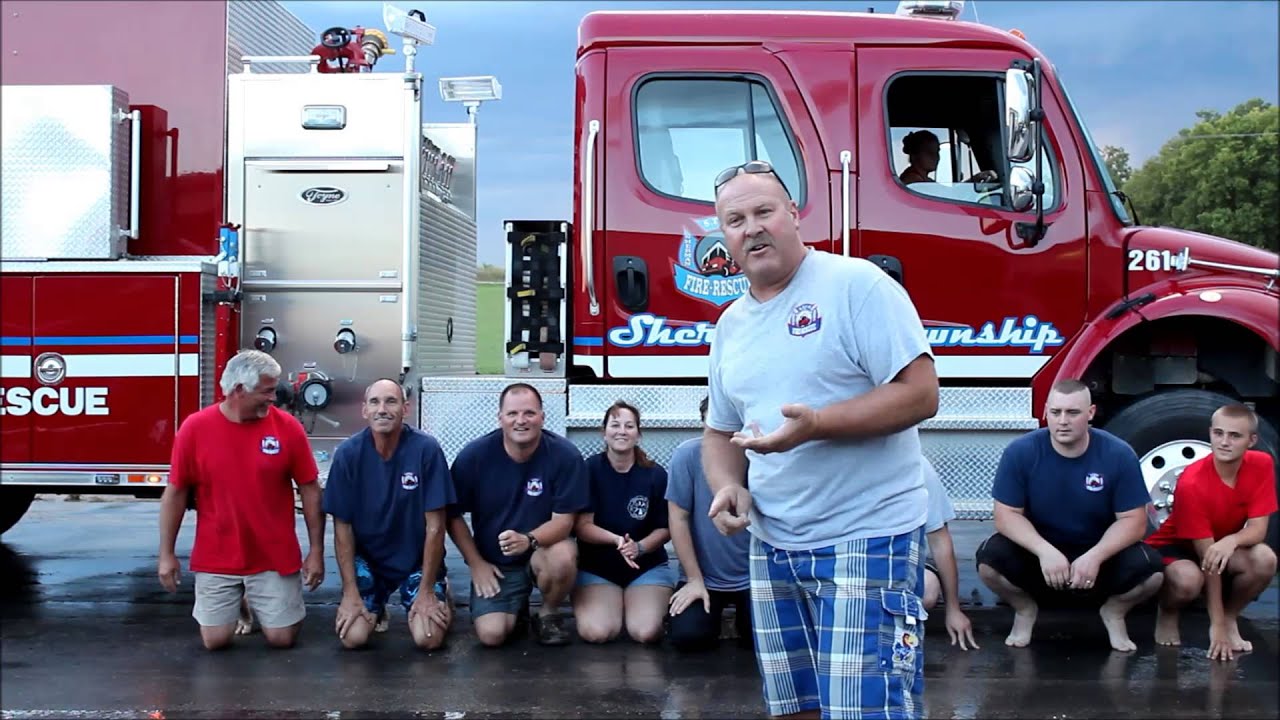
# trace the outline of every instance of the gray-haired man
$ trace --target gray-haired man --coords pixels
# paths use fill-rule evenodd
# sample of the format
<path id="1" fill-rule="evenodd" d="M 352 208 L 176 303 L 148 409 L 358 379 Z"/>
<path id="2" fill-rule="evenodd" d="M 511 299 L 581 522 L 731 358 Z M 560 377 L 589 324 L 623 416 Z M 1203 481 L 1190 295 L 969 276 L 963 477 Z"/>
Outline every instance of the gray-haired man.
<path id="1" fill-rule="evenodd" d="M 195 491 L 197 514 L 196 536 L 190 562 L 195 575 L 195 616 L 206 649 L 219 649 L 231 643 L 244 598 L 261 624 L 267 643 L 275 647 L 292 647 L 305 612 L 301 591 L 304 582 L 312 590 L 324 580 L 324 523 L 317 469 L 305 431 L 297 419 L 273 406 L 281 368 L 270 355 L 254 350 L 240 352 L 228 362 L 220 382 L 225 399 L 190 415 L 180 426 L 173 446 L 170 478 L 161 501 L 158 574 L 161 584 L 172 593 L 179 583 L 182 568 L 173 550 L 190 492 Z M 295 530 L 293 483 L 297 483 L 309 536 L 309 553 L 304 563 Z"/>

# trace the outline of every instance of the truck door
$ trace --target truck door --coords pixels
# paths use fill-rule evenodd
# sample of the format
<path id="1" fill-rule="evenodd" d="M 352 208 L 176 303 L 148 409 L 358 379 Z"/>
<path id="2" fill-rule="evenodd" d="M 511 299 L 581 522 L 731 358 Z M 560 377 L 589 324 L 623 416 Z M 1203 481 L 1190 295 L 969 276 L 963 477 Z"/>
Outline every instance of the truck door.
<path id="1" fill-rule="evenodd" d="M 0 296 L 3 300 L 3 312 L 0 316 L 0 387 L 9 398 L 0 397 L 0 463 L 25 463 L 31 460 L 32 415 L 28 413 L 16 414 L 6 412 L 4 408 L 11 402 L 12 390 L 27 396 L 35 386 L 32 351 L 32 278 L 28 276 L 16 276 L 0 275 Z"/>
<path id="2" fill-rule="evenodd" d="M 609 48 L 607 58 L 608 94 L 601 175 L 603 252 L 596 254 L 593 268 L 600 297 L 607 375 L 613 377 L 705 377 L 708 347 L 714 324 L 725 307 L 746 290 L 747 280 L 724 246 L 713 206 L 715 175 L 729 166 L 760 158 L 773 164 L 799 206 L 802 238 L 821 249 L 830 249 L 831 233 L 827 166 L 815 126 L 783 62 L 763 48 L 650 48 Z"/>
<path id="3" fill-rule="evenodd" d="M 1019 238 L 1016 225 L 1035 221 L 1035 211 L 1014 212 L 1007 194 L 1008 167 L 1002 138 L 1003 76 L 1015 55 L 1002 51 L 912 47 L 857 49 L 859 85 L 858 222 L 860 253 L 902 281 L 919 311 L 937 357 L 940 377 L 1030 380 L 1082 326 L 1086 308 L 1086 226 L 1082 171 L 1061 106 L 1046 82 L 1043 168 L 1046 235 L 1035 244 Z M 993 180 L 978 176 L 985 171 L 995 172 Z"/>
<path id="4" fill-rule="evenodd" d="M 166 465 L 178 422 L 177 409 L 179 375 L 196 375 L 198 338 L 178 336 L 178 277 L 127 273 L 93 274 L 35 276 L 33 286 L 33 345 L 38 379 L 28 407 L 40 429 L 32 438 L 32 461 L 64 464 L 97 463 L 151 465 Z"/>

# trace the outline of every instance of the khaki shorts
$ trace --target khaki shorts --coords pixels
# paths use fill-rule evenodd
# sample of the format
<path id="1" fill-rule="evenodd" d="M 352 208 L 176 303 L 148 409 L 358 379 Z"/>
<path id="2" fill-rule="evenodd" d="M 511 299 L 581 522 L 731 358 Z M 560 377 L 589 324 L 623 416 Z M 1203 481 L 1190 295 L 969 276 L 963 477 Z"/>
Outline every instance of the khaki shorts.
<path id="1" fill-rule="evenodd" d="M 241 598 L 246 597 L 258 623 L 264 628 L 285 628 L 300 622 L 305 616 L 301 576 L 299 572 L 284 577 L 273 570 L 246 576 L 195 572 L 195 602 L 192 615 L 202 627 L 223 626 L 235 623 L 239 616 Z"/>

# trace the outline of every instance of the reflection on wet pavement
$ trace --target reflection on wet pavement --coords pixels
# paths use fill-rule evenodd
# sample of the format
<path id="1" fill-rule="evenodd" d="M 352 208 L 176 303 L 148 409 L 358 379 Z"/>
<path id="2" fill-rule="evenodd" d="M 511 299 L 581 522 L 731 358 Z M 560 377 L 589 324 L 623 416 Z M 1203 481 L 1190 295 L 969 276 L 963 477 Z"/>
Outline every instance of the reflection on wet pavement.
<path id="1" fill-rule="evenodd" d="M 5 718 L 326 718 L 445 718 L 641 717 L 686 718 L 765 717 L 753 654 L 726 642 L 715 652 L 689 656 L 623 641 L 600 647 L 576 643 L 566 648 L 544 648 L 525 637 L 502 649 L 484 649 L 472 638 L 464 610 L 444 650 L 425 654 L 414 649 L 397 607 L 389 631 L 363 652 L 341 652 L 331 630 L 340 581 L 331 557 L 325 586 L 307 595 L 308 611 L 298 648 L 286 652 L 266 649 L 260 633 L 238 640 L 235 648 L 214 654 L 202 651 L 190 613 L 193 576 L 187 573 L 178 595 L 164 593 L 155 581 L 155 505 L 147 503 L 41 503 L 0 542 L 0 684 Z M 1227 664 L 1207 660 L 1207 619 L 1202 610 L 1185 613 L 1181 648 L 1156 647 L 1152 641 L 1154 612 L 1140 609 L 1130 619 L 1130 632 L 1140 649 L 1131 655 L 1112 652 L 1095 612 L 1043 612 L 1030 649 L 1010 649 L 1002 643 L 1012 617 L 978 584 L 970 553 L 991 528 L 979 522 L 952 525 L 961 559 L 961 596 L 981 598 L 982 607 L 968 607 L 982 649 L 966 653 L 948 644 L 941 610 L 929 618 L 926 639 L 926 716 L 956 718 L 1068 717 L 1276 718 L 1278 702 L 1276 586 L 1247 611 L 1241 627 L 1256 651 Z M 450 547 L 450 574 L 456 588 L 466 588 L 466 569 Z M 178 547 L 188 549 L 195 522 L 188 516 Z"/>

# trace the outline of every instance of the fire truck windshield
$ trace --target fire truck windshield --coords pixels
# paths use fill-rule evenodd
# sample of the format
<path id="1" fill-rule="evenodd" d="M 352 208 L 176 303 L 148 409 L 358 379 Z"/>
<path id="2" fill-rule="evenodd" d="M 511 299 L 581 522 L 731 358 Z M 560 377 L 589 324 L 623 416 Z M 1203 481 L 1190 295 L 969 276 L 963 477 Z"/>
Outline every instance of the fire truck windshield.
<path id="1" fill-rule="evenodd" d="M 1110 174 L 1105 161 L 1091 135 L 1088 128 L 1071 97 L 1055 66 L 1053 75 L 1058 79 L 1058 84 L 1064 99 L 1074 118 L 1084 138 L 1089 154 L 1096 169 L 1102 180 L 1110 204 L 1119 219 L 1126 225 L 1133 225 L 1134 223 L 1121 198 L 1117 194 L 1117 188 L 1113 179 Z"/>

